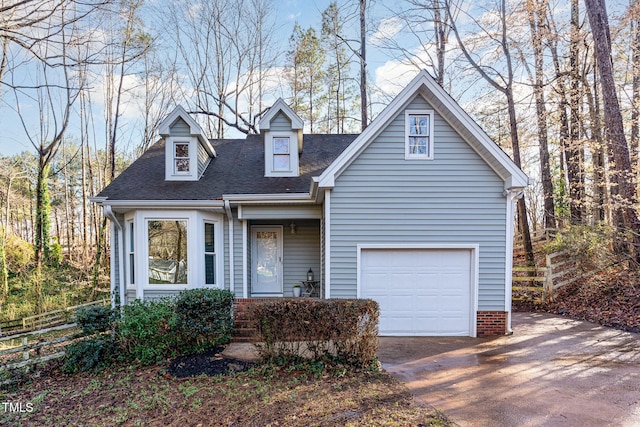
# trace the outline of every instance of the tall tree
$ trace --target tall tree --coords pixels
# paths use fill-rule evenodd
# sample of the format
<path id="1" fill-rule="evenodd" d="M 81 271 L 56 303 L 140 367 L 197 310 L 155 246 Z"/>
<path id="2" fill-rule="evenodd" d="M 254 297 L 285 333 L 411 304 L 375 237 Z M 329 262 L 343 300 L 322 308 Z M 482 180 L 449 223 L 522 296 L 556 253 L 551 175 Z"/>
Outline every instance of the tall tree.
<path id="1" fill-rule="evenodd" d="M 555 209 L 553 197 L 553 185 L 551 177 L 548 143 L 547 116 L 545 97 L 543 37 L 547 0 L 527 0 L 527 11 L 529 22 L 535 67 L 534 68 L 534 78 L 533 87 L 535 100 L 540 161 L 540 168 L 544 205 L 544 226 L 547 228 L 556 228 L 555 213 Z"/>
<path id="2" fill-rule="evenodd" d="M 288 55 L 290 66 L 289 80 L 293 91 L 293 108 L 310 125 L 310 132 L 314 133 L 314 127 L 321 110 L 324 72 L 323 67 L 325 60 L 325 53 L 320 44 L 316 31 L 312 26 L 305 31 L 297 24 L 290 40 L 290 50 Z"/>
<path id="3" fill-rule="evenodd" d="M 475 50 L 469 49 L 462 38 L 460 30 L 454 19 L 456 12 L 451 3 L 447 3 L 447 11 L 456 40 L 465 58 L 481 77 L 495 89 L 504 95 L 506 99 L 513 156 L 514 161 L 518 167 L 522 167 L 518 129 L 518 123 L 514 93 L 514 71 L 512 63 L 510 48 L 507 35 L 507 12 L 505 0 L 498 0 L 494 10 L 495 16 L 493 21 L 497 28 L 490 30 L 482 26 L 481 30 L 487 34 L 489 39 L 497 42 L 495 49 L 499 52 L 503 63 L 504 71 L 500 71 L 492 64 L 483 63 L 478 56 L 484 51 L 483 49 Z M 523 237 L 523 243 L 528 263 L 535 263 L 525 199 L 522 197 L 518 199 L 517 206 L 519 229 Z"/>
<path id="4" fill-rule="evenodd" d="M 606 7 L 604 0 L 584 0 L 594 41 L 594 49 L 597 61 L 604 108 L 604 119 L 606 130 L 606 141 L 609 148 L 611 167 L 618 185 L 620 200 L 618 208 L 624 223 L 619 225 L 632 232 L 636 259 L 640 261 L 640 226 L 635 208 L 637 204 L 635 182 L 634 175 L 631 168 L 629 151 L 624 131 L 624 127 L 614 79 L 610 32 Z"/>

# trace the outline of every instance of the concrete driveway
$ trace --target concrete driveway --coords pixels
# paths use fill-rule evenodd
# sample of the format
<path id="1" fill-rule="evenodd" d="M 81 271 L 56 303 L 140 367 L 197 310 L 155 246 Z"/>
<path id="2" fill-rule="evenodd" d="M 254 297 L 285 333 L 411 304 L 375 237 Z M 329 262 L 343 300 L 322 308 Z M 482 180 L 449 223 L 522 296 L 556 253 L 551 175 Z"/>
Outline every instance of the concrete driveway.
<path id="1" fill-rule="evenodd" d="M 387 371 L 407 385 L 419 403 L 440 410 L 459 426 L 599 426 L 640 426 L 640 335 L 618 331 L 589 323 L 541 313 L 514 313 L 512 323 L 514 335 L 495 338 L 436 338 L 384 337 L 380 339 L 379 358 Z"/>

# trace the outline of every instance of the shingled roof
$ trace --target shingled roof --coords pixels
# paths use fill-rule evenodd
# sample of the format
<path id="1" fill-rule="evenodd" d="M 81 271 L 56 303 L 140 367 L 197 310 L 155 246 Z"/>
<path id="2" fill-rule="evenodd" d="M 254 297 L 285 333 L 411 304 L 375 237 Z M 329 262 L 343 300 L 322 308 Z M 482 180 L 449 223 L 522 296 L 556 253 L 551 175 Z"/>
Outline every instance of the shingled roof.
<path id="1" fill-rule="evenodd" d="M 300 193 L 309 192 L 312 177 L 318 176 L 340 155 L 357 136 L 352 134 L 346 135 L 324 135 L 310 134 L 303 137 L 304 150 L 300 157 L 300 175 L 296 177 L 264 177 L 264 145 L 260 135 L 250 135 L 245 139 L 210 140 L 218 156 L 213 158 L 199 181 L 165 181 L 165 143 L 163 139 L 156 143 L 96 196 L 114 200 L 212 200 L 221 199 L 223 194 L 257 194 Z"/>

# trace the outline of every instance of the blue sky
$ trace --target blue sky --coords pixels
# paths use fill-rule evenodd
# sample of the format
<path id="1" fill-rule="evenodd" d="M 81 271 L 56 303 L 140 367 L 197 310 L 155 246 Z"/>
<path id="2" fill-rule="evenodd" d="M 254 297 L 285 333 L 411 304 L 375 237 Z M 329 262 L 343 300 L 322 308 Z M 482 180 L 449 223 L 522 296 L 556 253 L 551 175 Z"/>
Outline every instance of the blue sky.
<path id="1" fill-rule="evenodd" d="M 282 51 L 286 51 L 291 33 L 297 21 L 303 29 L 313 25 L 319 32 L 321 25 L 321 13 L 330 4 L 330 0 L 288 0 L 273 2 L 279 9 L 276 15 L 284 18 L 278 26 L 276 39 L 280 41 L 280 47 Z M 23 151 L 34 151 L 33 147 L 29 142 L 16 112 L 16 101 L 13 93 L 3 90 L 0 103 L 0 155 L 10 155 Z M 370 79 L 375 85 L 377 76 L 377 70 L 383 68 L 388 58 L 370 44 L 368 48 L 368 67 Z M 120 132 L 124 141 L 119 145 L 127 150 L 132 150 L 138 143 L 136 139 L 139 132 L 135 130 L 136 125 L 125 117 L 122 121 L 123 126 Z M 37 129 L 39 121 L 35 104 L 24 97 L 20 99 L 20 109 L 27 118 L 27 127 L 32 131 Z M 373 18 L 386 12 L 384 1 L 371 2 L 370 14 Z M 103 115 L 103 106 L 100 102 L 102 96 L 97 89 L 93 97 L 97 101 L 94 112 L 94 117 L 102 119 Z M 358 1 L 341 0 L 338 4 L 355 14 L 358 9 Z M 66 137 L 73 139 L 78 133 L 79 121 L 73 118 Z M 22 66 L 20 73 L 12 77 L 29 80 L 28 75 L 34 71 Z M 357 15 L 355 15 L 352 29 L 354 38 L 359 34 Z M 104 139 L 104 131 L 98 130 L 96 139 Z M 131 106 L 125 109 L 125 115 L 135 113 Z M 98 142 L 97 147 L 103 147 L 105 142 Z M 375 33 L 375 27 L 368 30 Z M 161 0 L 156 0 L 161 5 Z"/>

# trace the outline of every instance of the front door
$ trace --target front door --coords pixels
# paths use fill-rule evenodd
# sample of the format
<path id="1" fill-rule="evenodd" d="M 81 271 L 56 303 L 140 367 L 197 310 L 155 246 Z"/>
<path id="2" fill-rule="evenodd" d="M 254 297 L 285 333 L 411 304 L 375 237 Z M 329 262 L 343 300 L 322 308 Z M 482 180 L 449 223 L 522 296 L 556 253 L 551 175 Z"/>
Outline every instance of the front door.
<path id="1" fill-rule="evenodd" d="M 251 292 L 252 296 L 267 296 L 271 295 L 276 296 L 282 296 L 283 292 L 282 255 L 282 240 L 283 230 L 282 226 L 254 226 L 252 229 L 252 275 Z"/>

